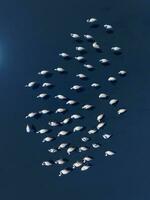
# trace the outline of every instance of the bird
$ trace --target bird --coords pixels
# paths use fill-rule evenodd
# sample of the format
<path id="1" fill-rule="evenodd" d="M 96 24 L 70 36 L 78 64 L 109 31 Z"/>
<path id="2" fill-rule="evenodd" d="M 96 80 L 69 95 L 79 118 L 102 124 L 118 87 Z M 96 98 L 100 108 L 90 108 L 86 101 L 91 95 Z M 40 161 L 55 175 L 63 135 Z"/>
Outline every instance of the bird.
<path id="1" fill-rule="evenodd" d="M 118 115 L 125 113 L 127 110 L 123 108 L 122 108 L 117 111 Z"/>
<path id="2" fill-rule="evenodd" d="M 70 88 L 72 90 L 81 90 L 82 86 L 79 85 L 75 85 Z"/>
<path id="3" fill-rule="evenodd" d="M 56 159 L 55 164 L 59 164 L 60 165 L 64 164 L 69 160 L 67 159 L 61 159 L 63 158 L 57 160 Z"/>
<path id="4" fill-rule="evenodd" d="M 72 170 L 71 168 L 66 168 L 64 169 L 59 172 L 59 176 L 61 176 L 69 174 Z"/>
<path id="5" fill-rule="evenodd" d="M 81 148 L 80 146 L 78 150 L 80 151 L 78 152 L 84 152 L 88 150 L 89 148 L 85 146 L 81 146 Z"/>
<path id="6" fill-rule="evenodd" d="M 82 126 L 77 126 L 73 128 L 73 132 L 75 132 L 83 130 L 85 128 Z"/>
<path id="7" fill-rule="evenodd" d="M 46 76 L 50 74 L 51 73 L 47 70 L 43 70 L 39 72 L 38 71 L 38 75 Z"/>
<path id="8" fill-rule="evenodd" d="M 38 86 L 38 85 L 35 81 L 31 81 L 33 82 L 30 82 L 24 86 L 30 88 L 34 88 Z"/>
<path id="9" fill-rule="evenodd" d="M 74 169 L 82 166 L 83 163 L 80 161 L 75 161 L 77 162 L 73 163 L 73 167 L 72 168 Z"/>
<path id="10" fill-rule="evenodd" d="M 58 72 L 63 73 L 65 72 L 65 69 L 61 67 L 56 68 L 54 70 Z"/>
<path id="11" fill-rule="evenodd" d="M 76 77 L 79 77 L 81 79 L 87 79 L 87 76 L 84 74 L 80 74 L 82 73 L 76 75 Z"/>
<path id="12" fill-rule="evenodd" d="M 110 82 L 116 82 L 117 79 L 115 77 L 111 76 L 108 78 L 109 83 Z"/>
<path id="13" fill-rule="evenodd" d="M 71 132 L 67 131 L 61 130 L 63 131 L 61 131 L 57 134 L 58 138 L 60 136 L 64 136 L 69 134 Z"/>
<path id="14" fill-rule="evenodd" d="M 54 112 L 57 113 L 64 113 L 68 110 L 64 108 L 63 108 L 59 108 Z"/>
<path id="15" fill-rule="evenodd" d="M 98 49 L 100 49 L 100 45 L 96 42 L 95 42 L 92 44 L 93 48 Z"/>
<path id="16" fill-rule="evenodd" d="M 110 105 L 114 105 L 118 103 L 118 99 L 111 99 L 109 102 Z"/>
<path id="17" fill-rule="evenodd" d="M 49 97 L 50 96 L 46 93 L 42 93 L 38 95 L 37 95 L 36 99 L 37 98 L 45 99 Z"/>
<path id="18" fill-rule="evenodd" d="M 121 70 L 117 73 L 121 76 L 125 76 L 127 72 L 125 70 Z"/>
<path id="19" fill-rule="evenodd" d="M 62 100 L 66 100 L 68 98 L 66 96 L 59 94 L 60 95 L 56 95 L 54 98 Z"/>
<path id="20" fill-rule="evenodd" d="M 76 151 L 76 147 L 72 147 L 74 146 L 70 147 L 67 149 L 68 156 L 69 155 L 73 152 Z"/>
<path id="21" fill-rule="evenodd" d="M 42 140 L 43 143 L 48 142 L 50 142 L 54 140 L 56 138 L 52 137 L 47 137 Z"/>
<path id="22" fill-rule="evenodd" d="M 93 83 L 92 82 L 91 87 L 97 88 L 101 86 L 97 83 Z"/>
<path id="23" fill-rule="evenodd" d="M 61 124 L 59 122 L 53 121 L 49 121 L 48 124 L 49 125 L 53 127 L 59 126 Z"/>
<path id="24" fill-rule="evenodd" d="M 71 118 L 67 118 L 65 119 L 61 122 L 59 123 L 64 125 L 67 124 L 71 121 Z"/>
<path id="25" fill-rule="evenodd" d="M 82 106 L 83 111 L 84 110 L 88 110 L 94 108 L 94 106 L 90 104 L 86 104 Z"/>
<path id="26" fill-rule="evenodd" d="M 44 109 L 40 111 L 39 110 L 39 114 L 49 114 L 50 112 L 50 110 Z"/>
<path id="27" fill-rule="evenodd" d="M 84 165 L 81 167 L 81 171 L 85 171 L 89 169 L 91 166 L 92 165 Z"/>
<path id="28" fill-rule="evenodd" d="M 104 27 L 105 28 L 107 32 L 112 32 L 113 31 L 113 27 L 111 25 L 105 24 Z"/>
<path id="29" fill-rule="evenodd" d="M 87 142 L 91 139 L 88 137 L 83 137 L 81 139 L 83 142 Z"/>
<path id="30" fill-rule="evenodd" d="M 94 68 L 92 65 L 88 64 L 84 64 L 83 66 L 89 70 L 93 70 Z"/>
<path id="31" fill-rule="evenodd" d="M 49 88 L 53 86 L 53 84 L 51 83 L 46 82 L 42 84 L 42 87 L 45 88 Z"/>
<path id="32" fill-rule="evenodd" d="M 75 39 L 80 39 L 80 36 L 78 34 L 74 33 L 70 33 L 70 36 Z"/>
<path id="33" fill-rule="evenodd" d="M 105 126 L 105 122 L 100 122 L 97 126 L 97 128 L 98 130 L 104 127 Z"/>
<path id="34" fill-rule="evenodd" d="M 85 57 L 81 56 L 75 56 L 74 58 L 78 61 L 80 62 L 85 61 Z"/>
<path id="35" fill-rule="evenodd" d="M 108 150 L 109 151 L 105 151 L 105 156 L 112 156 L 116 153 L 115 152 Z"/>
<path id="36" fill-rule="evenodd" d="M 71 114 L 71 119 L 78 119 L 82 118 L 82 116 L 78 114 L 73 114 L 72 116 Z"/>
<path id="37" fill-rule="evenodd" d="M 95 129 L 90 129 L 88 132 L 88 134 L 94 134 L 98 131 Z"/>
<path id="38" fill-rule="evenodd" d="M 73 105 L 77 104 L 77 101 L 73 100 L 69 100 L 65 103 L 68 105 Z"/>
<path id="39" fill-rule="evenodd" d="M 87 156 L 83 158 L 83 163 L 89 162 L 93 160 L 93 157 L 89 156 Z"/>
<path id="40" fill-rule="evenodd" d="M 121 48 L 116 46 L 114 47 L 112 47 L 111 50 L 113 52 L 116 54 L 121 53 Z"/>
<path id="41" fill-rule="evenodd" d="M 109 139 L 112 135 L 108 134 L 104 134 L 101 136 L 105 139 Z"/>
<path id="42" fill-rule="evenodd" d="M 104 93 L 100 93 L 99 96 L 100 99 L 105 99 L 109 96 L 108 95 Z"/>
<path id="43" fill-rule="evenodd" d="M 69 143 L 61 143 L 58 147 L 59 151 L 61 149 L 67 148 L 65 147 L 69 146 Z"/>
<path id="44" fill-rule="evenodd" d="M 85 21 L 88 23 L 94 23 L 98 21 L 96 18 L 90 18 Z"/>
<path id="45" fill-rule="evenodd" d="M 104 114 L 102 113 L 97 116 L 97 121 L 100 122 L 102 122 L 100 121 L 104 118 Z"/>
<path id="46" fill-rule="evenodd" d="M 48 166 L 46 167 L 53 165 L 54 164 L 53 161 L 43 161 L 42 164 L 42 166 Z"/>
<path id="47" fill-rule="evenodd" d="M 65 59 L 68 58 L 69 58 L 69 54 L 62 52 L 63 53 L 59 53 L 59 57 L 60 56 Z"/>
<path id="48" fill-rule="evenodd" d="M 39 114 L 36 112 L 32 112 L 30 113 L 26 116 L 24 117 L 27 118 L 33 118 L 37 116 Z"/>
<path id="49" fill-rule="evenodd" d="M 104 58 L 102 59 L 100 59 L 99 62 L 104 65 L 108 65 L 109 64 L 109 60 Z"/>
<path id="50" fill-rule="evenodd" d="M 43 134 L 49 132 L 49 130 L 47 129 L 40 129 L 40 130 L 35 133 L 38 133 Z"/>
<path id="51" fill-rule="evenodd" d="M 75 49 L 80 52 L 84 52 L 85 50 L 85 48 L 81 46 L 77 46 Z"/>
<path id="52" fill-rule="evenodd" d="M 90 34 L 85 34 L 84 37 L 85 38 L 88 40 L 93 40 L 94 39 L 93 36 L 89 35 Z"/>
<path id="53" fill-rule="evenodd" d="M 91 145 L 93 146 L 92 147 L 96 149 L 100 147 L 100 144 L 96 143 L 95 143 Z"/>
<path id="54" fill-rule="evenodd" d="M 52 153 L 56 153 L 58 150 L 56 148 L 52 148 L 47 150 L 49 151 L 47 152 Z"/>
<path id="55" fill-rule="evenodd" d="M 26 132 L 28 133 L 35 132 L 35 128 L 34 128 L 32 124 L 32 126 L 28 124 L 26 126 Z"/>

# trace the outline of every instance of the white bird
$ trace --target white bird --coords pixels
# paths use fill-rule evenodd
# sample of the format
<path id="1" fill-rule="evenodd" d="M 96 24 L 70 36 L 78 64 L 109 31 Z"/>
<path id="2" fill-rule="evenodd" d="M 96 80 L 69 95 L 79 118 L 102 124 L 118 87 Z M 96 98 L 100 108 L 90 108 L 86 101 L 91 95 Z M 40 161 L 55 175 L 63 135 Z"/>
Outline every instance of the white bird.
<path id="1" fill-rule="evenodd" d="M 79 152 L 84 152 L 88 150 L 89 148 L 85 146 L 81 146 L 80 148 L 79 146 Z"/>
<path id="2" fill-rule="evenodd" d="M 111 77 L 108 78 L 108 81 L 111 82 L 116 82 L 117 79 L 116 78 L 111 76 Z"/>
<path id="3" fill-rule="evenodd" d="M 111 48 L 111 49 L 114 53 L 118 53 L 121 52 L 121 48 L 116 46 L 114 47 Z"/>
<path id="4" fill-rule="evenodd" d="M 59 108 L 54 112 L 57 113 L 63 113 L 67 111 L 65 108 Z"/>
<path id="5" fill-rule="evenodd" d="M 77 104 L 77 101 L 73 100 L 69 100 L 65 103 L 68 105 L 73 105 Z"/>
<path id="6" fill-rule="evenodd" d="M 112 156 L 116 153 L 115 152 L 108 150 L 109 151 L 105 151 L 105 156 Z"/>
<path id="7" fill-rule="evenodd" d="M 32 112 L 28 114 L 25 118 L 33 118 L 37 116 L 39 114 L 35 112 Z"/>
<path id="8" fill-rule="evenodd" d="M 64 53 L 59 53 L 59 57 L 60 56 L 64 58 L 68 58 L 69 56 L 69 54 L 62 52 Z"/>
<path id="9" fill-rule="evenodd" d="M 62 73 L 65 72 L 64 68 L 60 67 L 56 68 L 54 70 Z"/>
<path id="10" fill-rule="evenodd" d="M 71 33 L 70 36 L 75 39 L 79 39 L 81 37 L 79 35 L 75 33 Z"/>
<path id="11" fill-rule="evenodd" d="M 109 139 L 112 135 L 108 134 L 104 134 L 101 136 L 105 139 Z"/>
<path id="12" fill-rule="evenodd" d="M 64 136 L 69 134 L 71 132 L 67 131 L 61 130 L 63 131 L 61 131 L 57 134 L 58 138 L 60 136 Z"/>
<path id="13" fill-rule="evenodd" d="M 109 64 L 109 60 L 104 58 L 102 59 L 101 59 L 98 61 L 102 64 Z"/>
<path id="14" fill-rule="evenodd" d="M 65 159 L 59 159 L 55 161 L 55 164 L 59 164 L 60 165 L 64 164 L 69 160 Z"/>
<path id="15" fill-rule="evenodd" d="M 59 176 L 66 175 L 72 171 L 71 169 L 67 168 L 65 169 L 64 169 L 59 172 Z"/>
<path id="16" fill-rule="evenodd" d="M 58 150 L 56 148 L 52 148 L 47 150 L 49 151 L 47 152 L 52 153 L 56 153 Z"/>
<path id="17" fill-rule="evenodd" d="M 75 49 L 80 52 L 85 51 L 85 48 L 80 46 L 76 47 Z"/>
<path id="18" fill-rule="evenodd" d="M 82 109 L 87 110 L 93 108 L 94 106 L 90 104 L 86 104 L 82 106 Z"/>
<path id="19" fill-rule="evenodd" d="M 76 56 L 75 59 L 79 61 L 84 61 L 86 59 L 82 56 Z"/>
<path id="20" fill-rule="evenodd" d="M 42 87 L 48 87 L 48 88 L 52 86 L 54 86 L 50 83 L 46 82 L 42 84 Z"/>
<path id="21" fill-rule="evenodd" d="M 91 87 L 95 87 L 96 88 L 100 86 L 98 83 L 93 83 L 92 82 Z"/>
<path id="22" fill-rule="evenodd" d="M 43 134 L 48 132 L 50 130 L 46 129 L 40 129 L 40 130 L 35 133 L 38 133 Z"/>
<path id="23" fill-rule="evenodd" d="M 64 124 L 68 124 L 69 123 L 71 119 L 69 118 L 64 119 L 62 122 L 59 123 Z"/>
<path id="24" fill-rule="evenodd" d="M 96 129 L 92 129 L 88 131 L 88 134 L 94 134 L 98 131 Z"/>
<path id="25" fill-rule="evenodd" d="M 59 122 L 53 121 L 49 121 L 48 124 L 53 127 L 59 126 L 61 124 Z"/>
<path id="26" fill-rule="evenodd" d="M 104 128 L 105 122 L 100 122 L 97 126 L 97 128 L 98 130 L 102 128 L 103 126 Z"/>
<path id="27" fill-rule="evenodd" d="M 82 73 L 76 75 L 76 77 L 79 77 L 81 79 L 86 79 L 88 77 L 84 74 L 80 74 Z"/>
<path id="28" fill-rule="evenodd" d="M 122 76 L 126 75 L 127 72 L 124 70 L 122 70 L 117 73 Z"/>
<path id="29" fill-rule="evenodd" d="M 77 126 L 73 128 L 73 132 L 75 132 L 83 130 L 85 128 L 82 126 Z"/>
<path id="30" fill-rule="evenodd" d="M 104 27 L 106 30 L 107 31 L 112 31 L 113 29 L 113 27 L 111 25 L 105 24 Z"/>
<path id="31" fill-rule="evenodd" d="M 49 71 L 47 70 L 43 70 L 39 72 L 38 71 L 38 75 L 44 75 L 44 76 L 49 74 Z"/>
<path id="32" fill-rule="evenodd" d="M 88 69 L 90 70 L 95 68 L 91 65 L 89 64 L 88 64 L 84 64 L 83 66 Z"/>
<path id="33" fill-rule="evenodd" d="M 125 113 L 127 110 L 123 108 L 119 109 L 117 112 L 119 115 Z"/>
<path id="34" fill-rule="evenodd" d="M 94 39 L 93 36 L 86 34 L 85 33 L 84 38 L 86 38 L 88 40 L 93 40 Z"/>
<path id="35" fill-rule="evenodd" d="M 100 49 L 100 45 L 96 42 L 95 42 L 92 44 L 93 48 L 98 49 Z"/>
<path id="36" fill-rule="evenodd" d="M 50 142 L 55 139 L 52 137 L 47 137 L 45 138 L 44 138 L 42 142 L 44 143 L 45 142 Z"/>
<path id="37" fill-rule="evenodd" d="M 30 126 L 27 124 L 26 127 L 26 132 L 29 133 L 32 131 Z"/>
<path id="38" fill-rule="evenodd" d="M 58 148 L 59 150 L 62 149 L 66 148 L 69 144 L 70 143 L 63 143 L 59 145 Z"/>
<path id="39" fill-rule="evenodd" d="M 78 114 L 73 114 L 71 117 L 71 119 L 78 119 L 82 118 L 82 116 Z"/>
<path id="40" fill-rule="evenodd" d="M 65 96 L 60 94 L 61 95 L 57 95 L 53 98 L 56 98 L 62 100 L 66 100 L 68 98 L 66 97 Z"/>
<path id="41" fill-rule="evenodd" d="M 94 23 L 98 21 L 96 18 L 90 18 L 85 21 L 88 23 Z"/>
<path id="42" fill-rule="evenodd" d="M 35 82 L 29 82 L 29 83 L 24 86 L 26 87 L 33 88 L 38 85 L 37 84 L 36 82 Z"/>
<path id="43" fill-rule="evenodd" d="M 85 171 L 89 169 L 91 166 L 92 165 L 84 165 L 81 167 L 81 171 Z"/>
<path id="44" fill-rule="evenodd" d="M 113 105 L 118 103 L 118 100 L 116 99 L 111 99 L 109 102 L 110 105 Z"/>
<path id="45" fill-rule="evenodd" d="M 44 161 L 43 163 L 42 161 L 42 166 L 49 166 L 53 165 L 53 162 L 49 161 Z"/>
<path id="46" fill-rule="evenodd" d="M 69 147 L 67 150 L 67 152 L 69 155 L 76 150 L 76 147 Z"/>
<path id="47" fill-rule="evenodd" d="M 109 96 L 108 95 L 104 93 L 100 93 L 99 96 L 100 99 L 105 99 Z"/>
<path id="48" fill-rule="evenodd" d="M 95 148 L 95 149 L 100 147 L 100 144 L 96 143 L 92 144 L 92 147 Z"/>
<path id="49" fill-rule="evenodd" d="M 35 98 L 43 98 L 43 99 L 48 97 L 49 95 L 46 93 L 42 93 L 40 94 Z"/>
<path id="50" fill-rule="evenodd" d="M 83 158 L 83 163 L 90 162 L 92 159 L 93 161 L 93 158 L 89 156 L 87 156 Z"/>
<path id="51" fill-rule="evenodd" d="M 83 163 L 80 161 L 75 161 L 77 162 L 73 163 L 73 167 L 72 168 L 74 169 L 79 167 L 82 166 Z"/>
<path id="52" fill-rule="evenodd" d="M 104 114 L 102 113 L 97 116 L 97 121 L 100 122 L 102 122 L 100 121 L 104 118 Z"/>
<path id="53" fill-rule="evenodd" d="M 49 114 L 50 112 L 50 110 L 45 109 L 38 112 L 41 114 Z"/>
<path id="54" fill-rule="evenodd" d="M 75 85 L 70 88 L 72 90 L 79 90 L 83 87 L 79 85 Z"/>
<path id="55" fill-rule="evenodd" d="M 86 142 L 90 140 L 90 138 L 88 137 L 83 137 L 80 139 L 84 142 Z"/>

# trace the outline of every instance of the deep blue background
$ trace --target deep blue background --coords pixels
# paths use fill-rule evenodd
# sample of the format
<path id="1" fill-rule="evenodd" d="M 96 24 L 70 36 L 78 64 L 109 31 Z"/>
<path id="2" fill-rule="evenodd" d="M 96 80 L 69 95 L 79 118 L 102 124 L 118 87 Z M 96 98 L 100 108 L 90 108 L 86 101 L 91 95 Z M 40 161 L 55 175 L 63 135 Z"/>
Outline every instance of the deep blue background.
<path id="1" fill-rule="evenodd" d="M 92 199 L 115 200 L 146 200 L 150 199 L 150 194 L 149 190 L 150 180 L 149 170 L 150 166 L 149 153 L 149 144 L 150 136 L 149 132 L 150 100 L 149 90 L 150 88 L 149 79 L 150 69 L 149 65 L 150 21 L 150 1 L 146 0 L 131 0 L 121 1 L 117 0 L 111 1 L 107 0 L 67 1 L 52 1 L 44 0 L 16 1 L 7 0 L 1 1 L 0 10 L 0 103 L 1 107 L 0 112 L 1 135 L 0 146 L 1 157 L 0 170 L 0 199 L 4 200 L 47 199 L 52 199 L 56 200 L 61 199 L 84 199 L 88 200 Z M 95 156 L 96 158 L 94 167 L 86 173 L 76 173 L 60 178 L 49 169 L 42 168 L 40 164 L 43 159 L 47 159 L 46 147 L 42 146 L 39 137 L 28 135 L 24 132 L 25 122 L 24 117 L 26 113 L 36 109 L 36 105 L 31 96 L 33 93 L 24 89 L 24 84 L 27 82 L 37 78 L 36 74 L 43 66 L 50 67 L 54 67 L 61 63 L 61 59 L 57 56 L 60 51 L 73 52 L 73 43 L 69 35 L 70 32 L 90 32 L 85 22 L 86 17 L 96 16 L 99 19 L 101 26 L 106 23 L 112 24 L 115 29 L 115 35 L 108 35 L 100 32 L 100 28 L 93 31 L 100 42 L 104 41 L 105 46 L 116 44 L 123 48 L 124 54 L 119 57 L 111 57 L 115 66 L 110 68 L 111 72 L 115 74 L 119 68 L 116 67 L 122 64 L 128 71 L 128 76 L 117 84 L 116 89 L 110 88 L 114 95 L 120 97 L 122 104 L 128 108 L 129 112 L 119 119 L 110 121 L 111 130 L 115 135 L 110 145 L 118 152 L 113 159 L 105 159 L 98 151 Z M 100 73 L 101 81 L 103 83 L 103 78 L 105 73 Z M 98 74 L 94 74 L 93 79 L 98 78 Z M 67 66 L 74 69 L 73 63 L 70 67 L 68 63 Z M 108 116 L 111 119 L 111 111 Z"/>

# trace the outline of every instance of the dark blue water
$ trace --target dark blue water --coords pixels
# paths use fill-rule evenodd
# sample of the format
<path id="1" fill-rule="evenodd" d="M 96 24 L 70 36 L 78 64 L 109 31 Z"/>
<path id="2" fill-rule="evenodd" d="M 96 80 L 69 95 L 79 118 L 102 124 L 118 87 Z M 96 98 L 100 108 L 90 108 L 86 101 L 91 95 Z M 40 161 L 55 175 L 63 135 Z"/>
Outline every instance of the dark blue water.
<path id="1" fill-rule="evenodd" d="M 150 2 L 145 0 L 109 1 L 78 1 L 55 1 L 51 2 L 46 0 L 42 1 L 6 1 L 1 2 L 0 11 L 0 78 L 1 82 L 0 87 L 1 95 L 0 99 L 1 107 L 1 113 L 0 117 L 1 127 L 1 138 L 0 147 L 1 157 L 0 172 L 1 176 L 0 181 L 0 195 L 2 200 L 49 199 L 80 199 L 127 200 L 146 200 L 150 198 L 149 187 L 150 180 L 149 171 L 150 164 L 149 157 L 149 120 L 150 108 L 149 103 L 150 99 L 149 90 L 150 89 L 149 78 L 150 71 L 149 66 L 149 57 L 150 29 L 149 24 L 150 18 L 150 14 L 149 10 Z M 36 74 L 43 66 L 50 69 L 61 64 L 66 66 L 73 73 L 76 65 L 71 61 L 66 64 L 57 56 L 59 52 L 64 51 L 74 54 L 74 48 L 75 44 L 69 36 L 69 32 L 88 33 L 93 33 L 100 43 L 104 44 L 104 47 L 108 47 L 120 45 L 124 53 L 118 57 L 109 54 L 112 65 L 107 69 L 100 68 L 97 72 L 91 72 L 91 80 L 98 80 L 109 93 L 119 97 L 121 104 L 129 109 L 127 114 L 118 119 L 113 118 L 113 110 L 109 110 L 105 102 L 101 108 L 96 102 L 94 93 L 89 97 L 86 93 L 82 94 L 87 98 L 88 103 L 95 102 L 97 109 L 108 111 L 109 129 L 114 136 L 107 146 L 116 150 L 117 154 L 113 159 L 105 159 L 101 151 L 95 152 L 95 157 L 94 166 L 86 173 L 76 173 L 60 178 L 56 175 L 56 169 L 46 169 L 41 167 L 41 161 L 48 158 L 47 147 L 41 144 L 41 138 L 34 135 L 29 135 L 24 132 L 25 124 L 24 117 L 26 113 L 37 110 L 37 106 L 42 106 L 40 102 L 34 101 L 34 96 L 33 92 L 24 88 L 25 83 L 38 78 Z M 128 76 L 117 83 L 116 87 L 110 86 L 108 88 L 108 83 L 104 81 L 109 73 L 115 74 L 118 70 L 121 64 L 128 72 Z M 98 29 L 92 30 L 84 23 L 85 19 L 92 16 L 96 16 L 99 20 L 101 25 Z M 112 24 L 115 30 L 115 34 L 107 35 L 101 28 L 104 23 Z M 104 54 L 97 54 L 89 50 L 87 57 L 94 64 L 96 58 L 106 55 Z M 60 84 L 59 77 L 54 79 L 56 85 Z M 62 87 L 71 82 L 66 79 Z M 50 94 L 55 95 L 56 90 L 52 90 Z M 86 123 L 89 124 L 90 120 L 89 118 Z M 97 111 L 95 108 L 93 115 Z"/>

